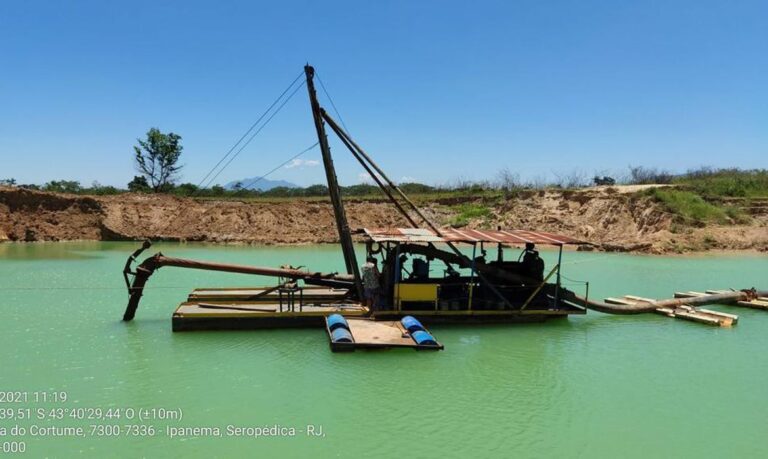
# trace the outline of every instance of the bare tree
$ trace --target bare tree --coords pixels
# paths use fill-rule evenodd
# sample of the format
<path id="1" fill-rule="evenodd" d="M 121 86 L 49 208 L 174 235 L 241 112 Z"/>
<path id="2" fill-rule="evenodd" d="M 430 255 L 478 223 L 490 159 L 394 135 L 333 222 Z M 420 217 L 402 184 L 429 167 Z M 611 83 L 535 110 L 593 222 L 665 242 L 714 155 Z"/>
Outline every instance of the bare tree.
<path id="1" fill-rule="evenodd" d="M 553 171 L 553 174 L 557 177 L 556 185 L 561 188 L 568 189 L 581 188 L 588 185 L 587 174 L 580 170 L 574 170 L 567 173 L 559 174 Z"/>
<path id="2" fill-rule="evenodd" d="M 521 191 L 524 187 L 520 180 L 519 174 L 512 172 L 509 168 L 504 168 L 497 173 L 497 179 L 496 186 L 503 192 L 505 197 L 508 199 Z"/>

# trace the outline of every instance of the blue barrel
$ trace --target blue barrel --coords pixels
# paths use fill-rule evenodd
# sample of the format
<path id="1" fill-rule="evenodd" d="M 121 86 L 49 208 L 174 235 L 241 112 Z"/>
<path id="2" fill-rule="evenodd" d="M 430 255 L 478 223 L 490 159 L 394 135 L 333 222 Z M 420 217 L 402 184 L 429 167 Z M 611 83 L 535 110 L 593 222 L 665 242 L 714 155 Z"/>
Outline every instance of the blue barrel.
<path id="1" fill-rule="evenodd" d="M 331 340 L 336 343 L 352 343 L 353 341 L 352 335 L 348 329 L 340 327 L 331 332 Z"/>
<path id="2" fill-rule="evenodd" d="M 409 333 L 413 333 L 420 330 L 422 331 L 425 330 L 423 326 L 417 319 L 412 316 L 406 316 L 401 319 L 401 324 L 407 329 Z"/>
<path id="3" fill-rule="evenodd" d="M 346 320 L 342 315 L 338 314 L 333 314 L 327 317 L 327 321 L 328 327 L 331 332 L 339 328 L 343 328 L 349 330 L 349 326 Z"/>
<path id="4" fill-rule="evenodd" d="M 412 332 L 411 336 L 417 344 L 422 345 L 437 345 L 436 341 L 431 334 L 423 330 Z"/>

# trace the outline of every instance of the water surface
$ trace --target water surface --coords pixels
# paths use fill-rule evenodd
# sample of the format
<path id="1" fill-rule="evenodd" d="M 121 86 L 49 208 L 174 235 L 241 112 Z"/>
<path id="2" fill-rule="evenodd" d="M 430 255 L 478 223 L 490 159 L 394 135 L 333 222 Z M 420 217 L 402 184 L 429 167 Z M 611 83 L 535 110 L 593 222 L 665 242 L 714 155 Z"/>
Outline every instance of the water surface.
<path id="1" fill-rule="evenodd" d="M 83 438 L 23 438 L 32 457 L 124 456 L 229 457 L 238 454 L 302 457 L 460 457 L 765 457 L 768 453 L 766 430 L 768 363 L 768 313 L 718 305 L 712 308 L 739 314 L 741 322 L 732 329 L 715 328 L 654 315 L 612 316 L 596 313 L 533 325 L 468 327 L 454 326 L 432 327 L 447 349 L 436 354 L 405 351 L 330 353 L 323 330 L 171 333 L 170 314 L 193 287 L 260 285 L 271 280 L 244 275 L 162 268 L 151 279 L 134 323 L 120 322 L 127 298 L 120 270 L 134 243 L 0 244 L 0 389 L 28 391 L 57 390 L 70 394 L 64 407 L 181 407 L 184 419 L 152 422 L 161 430 L 166 426 L 322 426 L 326 437 L 260 438 L 179 438 L 151 437 Z M 590 297 L 636 294 L 648 297 L 668 297 L 673 291 L 756 286 L 768 289 L 768 256 L 657 257 L 566 252 L 564 273 L 570 280 L 590 279 Z M 266 266 L 305 265 L 314 270 L 340 270 L 344 266 L 336 246 L 312 246 L 283 248 L 168 244 L 155 247 L 168 255 Z M 88 425 L 94 422 L 68 421 L 0 421 L 0 425 Z M 548 252 L 543 255 L 550 263 L 556 254 Z M 126 420 L 99 421 L 125 425 Z"/>

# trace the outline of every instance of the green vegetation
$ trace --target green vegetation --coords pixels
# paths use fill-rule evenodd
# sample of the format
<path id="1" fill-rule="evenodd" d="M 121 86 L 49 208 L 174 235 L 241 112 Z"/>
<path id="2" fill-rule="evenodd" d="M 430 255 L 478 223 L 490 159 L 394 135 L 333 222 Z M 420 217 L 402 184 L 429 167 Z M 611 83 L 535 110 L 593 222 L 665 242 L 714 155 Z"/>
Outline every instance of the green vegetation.
<path id="1" fill-rule="evenodd" d="M 147 180 L 143 175 L 139 176 L 135 176 L 127 185 L 128 191 L 133 192 L 147 192 L 152 191 Z"/>
<path id="2" fill-rule="evenodd" d="M 486 218 L 491 216 L 491 211 L 488 207 L 481 204 L 471 203 L 465 203 L 453 207 L 458 213 L 457 215 L 451 223 L 452 226 L 457 227 L 462 227 L 467 225 L 471 219 Z"/>
<path id="3" fill-rule="evenodd" d="M 723 223 L 727 221 L 727 216 L 725 211 L 721 208 L 707 202 L 700 196 L 690 191 L 685 191 L 676 189 L 660 188 L 654 188 L 649 190 L 649 194 L 658 201 L 662 203 L 668 210 L 681 218 L 686 222 L 700 225 L 708 222 Z"/>
<path id="4" fill-rule="evenodd" d="M 733 168 L 727 169 L 720 169 L 703 168 L 690 171 L 675 178 L 671 183 L 680 184 L 702 196 L 709 197 L 724 197 L 759 198 L 768 197 L 768 170 L 742 170 Z"/>
<path id="5" fill-rule="evenodd" d="M 181 137 L 173 133 L 164 134 L 158 128 L 151 128 L 146 135 L 146 140 L 137 139 L 139 146 L 133 146 L 137 171 L 143 176 L 151 189 L 155 192 L 167 191 L 171 186 L 182 166 L 177 164 L 183 149 L 181 142 Z"/>
<path id="6" fill-rule="evenodd" d="M 768 170 L 742 170 L 733 168 L 725 169 L 699 168 L 670 178 L 669 183 L 676 185 L 674 189 L 654 189 L 649 192 L 655 199 L 664 204 L 667 209 L 676 215 L 685 223 L 700 225 L 708 223 L 724 223 L 733 222 L 739 224 L 749 223 L 750 217 L 742 208 L 748 207 L 753 199 L 768 198 Z M 655 172 L 665 177 L 670 174 Z"/>
<path id="7" fill-rule="evenodd" d="M 655 188 L 647 191 L 647 194 L 651 196 L 666 207 L 666 209 L 680 218 L 684 224 L 685 223 L 701 226 L 707 223 L 717 223 L 721 224 L 728 223 L 747 224 L 751 219 L 741 208 L 731 205 L 724 205 L 719 200 L 709 201 L 696 192 L 682 188 Z"/>
<path id="8" fill-rule="evenodd" d="M 748 223 L 751 219 L 744 209 L 751 207 L 754 200 L 768 198 L 768 170 L 753 170 L 700 168 L 676 175 L 663 170 L 641 167 L 630 167 L 627 175 L 615 181 L 621 184 L 670 184 L 668 188 L 653 188 L 642 193 L 659 202 L 679 219 L 675 223 L 676 231 L 682 231 L 686 225 L 702 226 L 711 223 Z M 554 183 L 541 180 L 523 182 L 516 173 L 504 169 L 497 174 L 496 180 L 478 182 L 459 180 L 447 185 L 434 186 L 418 183 L 403 183 L 398 186 L 418 204 L 439 203 L 453 207 L 457 214 L 453 222 L 454 226 L 464 226 L 472 219 L 489 217 L 491 204 L 519 198 L 534 190 L 541 193 L 545 190 L 571 190 L 587 187 L 586 174 L 573 173 L 560 176 Z M 326 185 L 317 184 L 302 188 L 277 187 L 266 191 L 251 188 L 258 183 L 242 183 L 232 189 L 226 189 L 220 185 L 202 189 L 191 183 L 173 184 L 172 175 L 164 174 L 167 179 L 164 185 L 148 180 L 147 175 L 137 175 L 127 185 L 127 192 L 151 192 L 157 189 L 163 193 L 206 199 L 237 199 L 263 201 L 281 201 L 293 199 L 320 201 L 328 199 L 328 189 Z M 56 192 L 103 195 L 124 193 L 126 190 L 94 183 L 88 188 L 76 181 L 54 180 L 41 186 L 17 184 L 15 178 L 0 180 L 1 185 Z M 386 200 L 385 196 L 377 186 L 368 184 L 341 187 L 342 196 L 354 200 Z M 593 182 L 610 183 L 613 178 L 595 174 Z M 156 139 L 155 148 L 145 141 L 150 149 L 163 150 L 158 146 L 164 142 Z M 179 142 L 177 136 L 167 142 Z M 175 174 L 179 167 L 173 166 Z"/>
<path id="9" fill-rule="evenodd" d="M 69 181 L 65 180 L 55 181 L 56 180 L 48 182 L 44 185 L 42 189 L 49 192 L 68 193 L 77 193 L 82 191 L 82 187 L 78 181 Z"/>

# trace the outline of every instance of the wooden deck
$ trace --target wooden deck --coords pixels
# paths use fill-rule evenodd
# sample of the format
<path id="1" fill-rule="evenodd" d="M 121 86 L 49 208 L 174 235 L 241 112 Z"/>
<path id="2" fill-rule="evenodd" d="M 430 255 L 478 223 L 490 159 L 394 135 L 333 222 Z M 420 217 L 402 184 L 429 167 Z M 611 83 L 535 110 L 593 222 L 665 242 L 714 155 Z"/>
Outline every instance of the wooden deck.
<path id="1" fill-rule="evenodd" d="M 273 303 L 251 303 L 247 302 L 211 303 L 197 301 L 182 303 L 173 314 L 172 321 L 173 331 L 214 330 L 241 330 L 271 328 L 323 327 L 325 316 L 336 313 L 352 317 L 361 317 L 367 315 L 367 308 L 358 303 L 349 303 L 322 305 L 304 305 L 300 312 L 297 305 L 293 311 L 284 309 L 281 313 L 279 304 Z"/>
<path id="2" fill-rule="evenodd" d="M 353 351 L 357 349 L 377 349 L 400 348 L 411 348 L 417 350 L 441 350 L 445 347 L 439 343 L 435 345 L 418 345 L 399 321 L 380 321 L 363 318 L 347 318 L 350 332 L 354 338 L 354 343 L 334 343 L 330 338 L 330 331 L 326 328 L 329 335 L 329 341 L 332 351 L 337 352 Z"/>
<path id="3" fill-rule="evenodd" d="M 280 296 L 280 291 L 274 291 L 266 293 L 270 288 L 245 288 L 202 288 L 193 290 L 188 297 L 188 301 L 192 302 L 196 301 L 215 302 L 243 302 L 247 301 L 268 302 L 274 302 L 278 300 Z M 302 298 L 305 303 L 328 303 L 338 301 L 343 301 L 348 292 L 346 289 L 336 289 L 320 287 L 302 287 Z"/>

